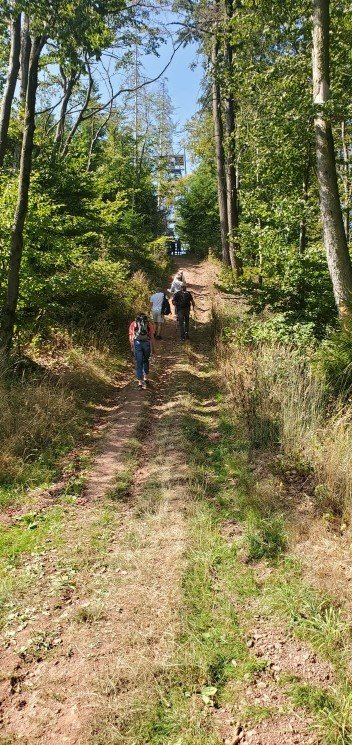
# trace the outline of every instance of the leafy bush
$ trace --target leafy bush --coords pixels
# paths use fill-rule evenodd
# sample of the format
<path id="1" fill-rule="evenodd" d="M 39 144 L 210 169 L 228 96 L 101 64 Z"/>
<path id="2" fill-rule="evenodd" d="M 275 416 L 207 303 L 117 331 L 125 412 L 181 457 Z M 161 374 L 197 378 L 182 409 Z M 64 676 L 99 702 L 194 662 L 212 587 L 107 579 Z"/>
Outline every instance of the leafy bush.
<path id="1" fill-rule="evenodd" d="M 352 324 L 350 323 L 340 330 L 331 332 L 329 336 L 323 341 L 315 356 L 315 367 L 319 374 L 321 374 L 327 385 L 328 389 L 336 395 L 345 397 L 351 392 L 352 384 Z"/>
<path id="2" fill-rule="evenodd" d="M 220 239 L 216 181 L 212 167 L 207 164 L 203 164 L 184 180 L 181 193 L 176 204 L 176 216 L 177 228 L 183 241 L 189 244 L 191 251 L 201 257 L 207 256 L 210 249 L 220 252 Z"/>
<path id="3" fill-rule="evenodd" d="M 327 326 L 336 322 L 337 314 L 325 256 L 319 248 L 311 250 L 302 256 L 295 251 L 288 248 L 286 252 L 285 261 L 279 262 L 277 256 L 273 265 L 269 263 L 262 269 L 262 282 L 259 282 L 258 269 L 246 269 L 243 278 L 239 281 L 230 269 L 226 268 L 220 273 L 219 286 L 225 292 L 233 292 L 240 283 L 241 290 L 249 305 L 250 311 L 258 314 L 266 310 L 279 314 L 281 326 L 286 325 L 288 335 L 290 329 L 302 324 L 311 330 L 312 334 L 319 338 L 323 338 Z"/>
<path id="4" fill-rule="evenodd" d="M 282 516 L 274 515 L 265 518 L 261 517 L 254 513 L 250 513 L 247 519 L 245 538 L 245 544 L 247 548 L 248 561 L 257 561 L 263 558 L 274 559 L 278 557 L 281 553 L 285 551 L 287 544 L 287 539 L 284 527 L 284 522 Z"/>

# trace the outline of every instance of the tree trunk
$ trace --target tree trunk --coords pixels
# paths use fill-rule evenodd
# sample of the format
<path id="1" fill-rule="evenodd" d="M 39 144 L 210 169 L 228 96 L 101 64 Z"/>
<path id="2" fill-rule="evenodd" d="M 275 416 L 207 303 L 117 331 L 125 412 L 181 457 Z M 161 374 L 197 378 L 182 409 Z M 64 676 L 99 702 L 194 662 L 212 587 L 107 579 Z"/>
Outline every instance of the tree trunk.
<path id="1" fill-rule="evenodd" d="M 338 187 L 334 144 L 331 123 L 324 116 L 324 105 L 329 97 L 329 0 L 313 0 L 313 51 L 312 55 L 313 71 L 313 102 L 318 105 L 314 123 L 316 145 L 317 171 L 324 240 L 329 270 L 332 282 L 335 300 L 340 316 L 350 315 L 352 307 L 352 267 L 344 227 Z"/>
<path id="2" fill-rule="evenodd" d="M 60 147 L 63 141 L 65 129 L 65 124 L 68 105 L 75 85 L 80 75 L 76 71 L 72 71 L 69 77 L 67 78 L 62 68 L 60 67 L 61 76 L 63 81 L 63 97 L 62 97 L 60 113 L 55 135 L 55 145 Z"/>
<path id="3" fill-rule="evenodd" d="M 235 161 L 235 133 L 236 127 L 235 106 L 235 102 L 231 92 L 232 72 L 232 49 L 230 41 L 226 39 L 225 46 L 225 56 L 227 72 L 227 86 L 228 90 L 225 99 L 225 127 L 226 137 L 225 141 L 226 147 L 225 169 L 226 181 L 226 197 L 229 240 L 229 251 L 231 267 L 236 272 L 237 278 L 243 274 L 242 260 L 239 255 L 239 243 L 238 236 L 239 216 L 238 203 L 237 180 Z M 231 18 L 233 14 L 233 5 L 232 0 L 228 0 L 226 7 L 227 19 Z"/>
<path id="4" fill-rule="evenodd" d="M 351 194 L 350 171 L 350 149 L 346 135 L 346 124 L 344 120 L 341 125 L 342 152 L 343 156 L 343 173 L 342 177 L 344 189 L 344 200 L 345 204 L 344 209 L 344 224 L 347 243 L 350 241 L 350 202 Z"/>
<path id="5" fill-rule="evenodd" d="M 61 152 L 62 156 L 66 156 L 72 140 L 74 136 L 80 125 L 84 119 L 84 115 L 87 110 L 89 105 L 94 83 L 89 64 L 87 62 L 88 74 L 88 85 L 85 99 L 84 103 L 72 128 L 67 137 L 65 144 L 62 145 Z"/>
<path id="6" fill-rule="evenodd" d="M 28 73 L 28 79 L 24 125 L 21 154 L 17 201 L 11 237 L 7 289 L 7 300 L 2 315 L 0 345 L 7 354 L 11 349 L 19 291 L 20 273 L 23 245 L 23 232 L 28 209 L 28 205 L 32 157 L 35 127 L 35 113 L 36 95 L 38 84 L 38 67 L 40 54 L 45 42 L 45 38 L 41 36 L 32 39 Z"/>
<path id="7" fill-rule="evenodd" d="M 212 73 L 213 77 L 212 88 L 212 106 L 214 130 L 216 165 L 218 195 L 218 199 L 222 252 L 222 259 L 225 264 L 231 266 L 230 260 L 228 237 L 228 225 L 225 168 L 225 160 L 223 142 L 223 130 L 221 106 L 221 98 L 220 87 L 216 77 L 216 69 L 218 60 L 219 44 L 214 37 L 212 52 Z"/>
<path id="8" fill-rule="evenodd" d="M 11 42 L 8 73 L 5 87 L 3 97 L 0 116 L 0 168 L 3 164 L 7 145 L 7 138 L 10 120 L 12 104 L 14 96 L 20 65 L 21 33 L 21 15 L 18 15 L 11 23 L 10 28 Z"/>
<path id="9" fill-rule="evenodd" d="M 307 226 L 305 213 L 302 217 L 300 224 L 299 245 L 298 251 L 300 255 L 304 255 L 307 244 Z M 311 154 L 308 150 L 307 163 L 304 175 L 303 182 L 303 201 L 306 208 L 308 201 L 309 180 L 311 164 Z"/>
<path id="10" fill-rule="evenodd" d="M 22 20 L 21 49 L 20 66 L 21 71 L 20 74 L 20 99 L 23 110 L 25 107 L 28 80 L 28 75 L 31 46 L 31 41 L 29 27 L 29 16 L 23 13 Z"/>

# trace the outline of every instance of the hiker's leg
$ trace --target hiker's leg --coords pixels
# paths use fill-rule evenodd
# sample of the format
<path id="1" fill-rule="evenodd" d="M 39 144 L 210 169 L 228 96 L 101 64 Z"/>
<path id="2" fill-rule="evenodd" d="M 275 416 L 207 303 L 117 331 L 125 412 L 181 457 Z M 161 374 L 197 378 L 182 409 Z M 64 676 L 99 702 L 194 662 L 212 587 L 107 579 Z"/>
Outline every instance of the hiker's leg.
<path id="1" fill-rule="evenodd" d="M 179 320 L 180 333 L 181 339 L 184 339 L 185 335 L 184 322 L 184 310 L 182 309 L 178 311 L 178 322 Z"/>
<path id="2" fill-rule="evenodd" d="M 151 348 L 150 343 L 145 341 L 146 342 L 142 342 L 143 346 L 143 371 L 144 379 L 147 379 L 147 377 L 149 373 L 149 361 L 151 350 Z"/>
<path id="3" fill-rule="evenodd" d="M 190 312 L 189 310 L 185 310 L 184 313 L 184 326 L 185 336 L 188 337 L 189 335 L 189 326 L 190 316 Z"/>
<path id="4" fill-rule="evenodd" d="M 134 343 L 135 358 L 136 374 L 137 380 L 141 385 L 143 378 L 143 355 L 142 342 L 136 340 Z"/>

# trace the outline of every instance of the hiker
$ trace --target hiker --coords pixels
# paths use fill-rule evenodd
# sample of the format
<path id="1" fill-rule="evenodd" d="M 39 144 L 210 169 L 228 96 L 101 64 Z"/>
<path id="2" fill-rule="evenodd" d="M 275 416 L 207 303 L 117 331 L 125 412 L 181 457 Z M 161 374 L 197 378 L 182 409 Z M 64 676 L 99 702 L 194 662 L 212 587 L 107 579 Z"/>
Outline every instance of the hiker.
<path id="1" fill-rule="evenodd" d="M 164 315 L 168 315 L 171 311 L 169 303 L 163 290 L 159 288 L 154 294 L 150 296 L 151 309 L 153 318 L 153 321 L 155 325 L 155 338 L 161 341 L 162 337 L 161 334 L 162 326 L 164 319 Z"/>
<path id="2" fill-rule="evenodd" d="M 195 303 L 192 294 L 187 289 L 186 283 L 184 283 L 181 289 L 175 293 L 171 302 L 174 304 L 180 329 L 181 340 L 189 339 L 189 322 L 191 305 L 194 311 L 195 309 Z"/>
<path id="3" fill-rule="evenodd" d="M 155 353 L 154 338 L 154 327 L 153 323 L 149 321 L 148 316 L 144 313 L 139 313 L 129 327 L 129 339 L 132 353 L 135 357 L 136 375 L 139 389 L 146 389 L 148 381 L 150 355 Z"/>
<path id="4" fill-rule="evenodd" d="M 180 290 L 181 290 L 185 282 L 185 278 L 182 270 L 179 270 L 176 274 L 172 282 L 170 289 L 170 293 L 172 297 Z"/>

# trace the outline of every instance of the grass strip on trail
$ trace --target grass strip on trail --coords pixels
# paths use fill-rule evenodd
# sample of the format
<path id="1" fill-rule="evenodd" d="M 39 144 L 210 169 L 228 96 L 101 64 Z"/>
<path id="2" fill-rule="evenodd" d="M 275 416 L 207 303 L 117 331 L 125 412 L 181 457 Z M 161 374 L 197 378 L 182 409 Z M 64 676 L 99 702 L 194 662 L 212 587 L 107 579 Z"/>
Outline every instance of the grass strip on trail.
<path id="1" fill-rule="evenodd" d="M 308 739 L 313 716 L 313 738 L 303 742 L 321 742 L 325 745 L 349 745 L 352 741 L 352 696 L 346 668 L 346 657 L 350 636 L 349 625 L 329 600 L 302 581 L 298 562 L 286 555 L 288 545 L 285 518 L 275 507 L 262 504 L 251 470 L 248 443 L 222 395 L 217 392 L 215 372 L 209 364 L 193 365 L 193 352 L 173 383 L 178 393 L 178 418 L 173 427 L 180 427 L 182 434 L 181 446 L 185 455 L 189 474 L 187 514 L 188 546 L 186 554 L 186 569 L 182 583 L 183 601 L 180 632 L 177 641 L 177 653 L 171 665 L 158 676 L 156 698 L 152 695 L 148 711 L 144 705 L 133 721 L 129 721 L 115 742 L 181 745 L 215 745 L 223 741 L 217 723 L 218 712 L 230 710 L 236 727 L 239 721 L 246 730 L 265 720 L 271 720 L 274 733 L 276 718 L 294 713 L 301 719 L 307 711 L 306 735 Z M 271 662 L 265 657 L 257 657 L 248 640 L 248 631 L 258 614 L 272 624 L 281 624 L 333 665 L 337 679 L 325 688 L 288 675 L 275 676 L 274 684 L 280 688 L 282 701 L 278 706 L 256 704 L 245 696 L 245 690 L 263 676 L 270 676 Z M 238 536 L 229 541 L 224 528 L 230 523 L 238 528 Z M 271 569 L 264 579 L 256 572 L 257 561 Z"/>

